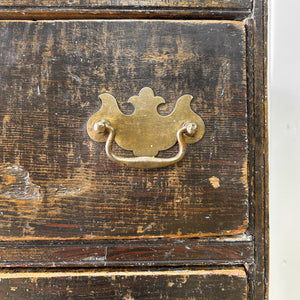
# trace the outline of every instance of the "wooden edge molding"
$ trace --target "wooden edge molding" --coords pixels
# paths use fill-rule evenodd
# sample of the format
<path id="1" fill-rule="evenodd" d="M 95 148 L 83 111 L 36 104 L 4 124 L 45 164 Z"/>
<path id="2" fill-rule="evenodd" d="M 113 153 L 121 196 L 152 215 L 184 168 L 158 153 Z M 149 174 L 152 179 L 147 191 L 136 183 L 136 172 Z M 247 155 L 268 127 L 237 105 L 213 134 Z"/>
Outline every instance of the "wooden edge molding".
<path id="1" fill-rule="evenodd" d="M 144 269 L 139 271 L 127 270 L 88 269 L 75 271 L 71 270 L 66 271 L 41 269 L 35 270 L 12 270 L 0 272 L 0 293 L 1 299 L 70 299 L 70 297 L 89 299 L 149 299 L 172 299 L 246 299 L 249 290 L 247 277 L 247 273 L 243 267 L 239 266 L 234 266 L 230 268 L 218 268 L 216 265 L 209 268 L 190 268 L 167 270 Z"/>
<path id="2" fill-rule="evenodd" d="M 269 271 L 269 220 L 268 216 L 269 212 L 268 175 L 268 123 L 267 78 L 267 41 L 268 19 L 268 0 L 260 0 L 254 2 L 253 13 L 250 17 L 245 19 L 244 23 L 246 27 L 247 45 L 247 74 L 248 96 L 248 120 L 249 128 L 248 132 L 249 144 L 249 160 L 248 170 L 249 176 L 249 233 L 254 237 L 254 264 L 250 265 L 249 272 L 250 291 L 251 299 L 268 299 Z"/>
<path id="3" fill-rule="evenodd" d="M 245 278 L 248 277 L 243 267 L 237 267 L 235 268 L 213 269 L 189 270 L 174 270 L 132 271 L 100 271 L 90 270 L 88 271 L 82 270 L 61 272 L 59 271 L 42 272 L 40 271 L 33 272 L 29 270 L 28 272 L 12 270 L 14 271 L 0 271 L 0 279 L 13 278 L 37 278 L 78 277 L 97 277 L 130 276 L 178 276 L 182 275 L 195 276 L 200 276 L 217 275 L 215 276 L 221 275 Z"/>
<path id="4" fill-rule="evenodd" d="M 4 8 L 6 9 L 0 7 L 0 20 L 38 20 L 81 19 L 153 19 L 157 18 L 162 19 L 217 19 L 238 20 L 242 20 L 251 14 L 251 10 L 244 10 L 196 9 L 161 9 L 157 10 L 151 9 L 115 9 L 111 8 L 105 9 L 101 9 L 81 8 L 80 10 L 67 8 L 45 8 L 41 9 L 33 8 Z"/>
<path id="5" fill-rule="evenodd" d="M 49 7 L 54 8 L 67 8 L 80 9 L 85 7 L 94 8 L 107 8 L 111 7 L 118 8 L 145 8 L 149 9 L 151 8 L 155 9 L 166 8 L 194 8 L 199 7 L 204 8 L 223 9 L 227 9 L 231 8 L 236 9 L 250 9 L 253 4 L 253 0 L 225 0 L 227 1 L 219 0 L 127 0 L 123 1 L 117 0 L 41 0 L 37 1 L 27 0 L 1 0 L 0 7 L 5 7 L 7 8 L 12 7 L 27 8 L 25 7 L 45 8 Z"/>
<path id="6" fill-rule="evenodd" d="M 186 265 L 237 264 L 253 264 L 254 247 L 252 242 L 210 243 L 201 243 L 185 242 L 187 243 L 169 245 L 139 244 L 131 244 L 117 245 L 105 244 L 101 245 L 97 244 L 93 245 L 84 244 L 64 245 L 19 245 L 17 247 L 13 244 L 0 245 L 0 256 L 1 258 L 0 267 L 37 267 L 41 266 L 46 267 L 80 267 L 115 266 L 119 265 L 126 266 L 136 266 L 145 265 L 152 266 L 175 265 L 182 264 Z M 41 257 L 44 257 L 43 262 L 39 261 Z"/>

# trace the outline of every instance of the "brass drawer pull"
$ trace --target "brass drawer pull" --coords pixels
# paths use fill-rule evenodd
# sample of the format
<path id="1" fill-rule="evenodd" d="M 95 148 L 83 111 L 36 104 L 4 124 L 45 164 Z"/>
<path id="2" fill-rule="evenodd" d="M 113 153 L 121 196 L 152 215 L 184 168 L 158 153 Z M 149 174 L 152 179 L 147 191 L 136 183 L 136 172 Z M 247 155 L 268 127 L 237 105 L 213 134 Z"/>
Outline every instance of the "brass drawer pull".
<path id="1" fill-rule="evenodd" d="M 190 103 L 192 99 L 192 95 L 183 95 L 177 101 L 174 111 L 169 116 L 161 116 L 157 111 L 157 105 L 165 102 L 163 98 L 155 96 L 151 88 L 146 87 L 141 90 L 138 96 L 131 97 L 128 101 L 134 105 L 136 109 L 132 115 L 125 115 L 119 109 L 116 100 L 112 95 L 105 93 L 99 96 L 102 101 L 102 106 L 99 111 L 92 116 L 88 122 L 88 133 L 93 140 L 99 142 L 106 142 L 106 154 L 111 160 L 130 167 L 146 169 L 165 167 L 176 163 L 184 158 L 186 151 L 186 143 L 194 143 L 200 140 L 204 133 L 205 128 L 204 123 L 200 116 L 191 110 Z M 168 158 L 159 158 L 154 156 L 160 151 L 168 149 L 173 146 L 178 141 L 179 151 L 174 157 Z M 112 147 L 114 140 L 121 147 L 127 150 L 132 150 L 136 157 L 121 157 L 113 153 Z"/>
<path id="2" fill-rule="evenodd" d="M 113 161 L 135 168 L 140 168 L 144 169 L 157 168 L 168 166 L 176 163 L 183 159 L 185 155 L 186 151 L 186 144 L 184 140 L 183 134 L 185 134 L 192 137 L 197 129 L 197 125 L 192 122 L 186 122 L 177 132 L 177 139 L 179 146 L 179 151 L 177 155 L 173 157 L 169 158 L 162 158 L 142 156 L 143 157 L 131 157 L 133 158 L 122 157 L 115 155 L 112 150 L 112 146 L 115 138 L 115 131 L 108 121 L 103 120 L 95 123 L 95 130 L 99 132 L 104 132 L 106 129 L 109 133 L 106 143 L 106 148 L 105 146 L 107 156 Z"/>

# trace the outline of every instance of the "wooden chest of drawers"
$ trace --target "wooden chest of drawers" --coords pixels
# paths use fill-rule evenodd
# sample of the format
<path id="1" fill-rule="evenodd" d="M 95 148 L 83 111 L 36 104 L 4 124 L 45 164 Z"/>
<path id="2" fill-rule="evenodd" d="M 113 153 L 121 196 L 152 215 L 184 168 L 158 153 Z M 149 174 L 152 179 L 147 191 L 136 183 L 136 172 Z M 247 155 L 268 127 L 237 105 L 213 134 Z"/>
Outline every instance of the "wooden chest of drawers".
<path id="1" fill-rule="evenodd" d="M 262 1 L 231 0 L 227 1 L 49 1 L 7 1 L 1 3 L 0 60 L 1 71 L 0 110 L 0 288 L 1 299 L 245 299 L 267 299 L 268 238 L 267 229 L 267 161 L 265 75 L 266 3 Z M 143 160 L 143 166 L 153 160 L 157 163 L 178 157 L 177 146 L 164 147 L 176 126 L 196 114 L 203 122 L 201 137 L 197 126 L 198 141 L 188 145 L 179 162 L 163 168 L 132 168 L 122 164 L 125 160 Z M 117 143 L 110 154 L 106 142 L 110 123 L 115 129 Z M 97 114 L 110 119 L 104 130 L 96 132 L 94 118 Z M 104 136 L 103 144 L 92 139 L 97 134 Z M 189 142 L 188 132 L 184 131 L 183 140 Z M 108 159 L 121 156 L 121 163 Z M 165 128 L 157 120 L 170 124 Z"/>

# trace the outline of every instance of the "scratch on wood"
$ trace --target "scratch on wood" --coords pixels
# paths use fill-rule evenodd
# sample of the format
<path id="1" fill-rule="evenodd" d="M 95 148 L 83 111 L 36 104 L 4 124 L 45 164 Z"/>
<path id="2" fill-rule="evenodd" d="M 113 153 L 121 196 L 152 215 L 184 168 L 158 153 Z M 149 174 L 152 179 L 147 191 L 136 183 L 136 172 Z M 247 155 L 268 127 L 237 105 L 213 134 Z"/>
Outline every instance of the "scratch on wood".
<path id="1" fill-rule="evenodd" d="M 152 228 L 155 224 L 156 223 L 152 223 L 150 224 L 143 229 L 143 226 L 138 226 L 137 231 L 137 233 L 143 233 L 148 230 L 151 230 Z"/>

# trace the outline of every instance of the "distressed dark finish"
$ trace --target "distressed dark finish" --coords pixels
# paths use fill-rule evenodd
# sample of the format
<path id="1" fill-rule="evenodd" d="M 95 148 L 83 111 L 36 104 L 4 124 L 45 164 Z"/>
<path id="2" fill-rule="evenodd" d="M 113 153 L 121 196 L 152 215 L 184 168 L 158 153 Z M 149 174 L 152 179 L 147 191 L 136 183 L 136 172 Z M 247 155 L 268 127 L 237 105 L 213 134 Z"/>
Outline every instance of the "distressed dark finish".
<path id="1" fill-rule="evenodd" d="M 247 280 L 245 271 L 241 268 L 234 269 L 190 270 L 156 271 L 133 271 L 99 272 L 92 270 L 81 272 L 45 272 L 33 273 L 27 272 L 5 273 L 0 273 L 0 295 L 1 299 L 94 299 L 201 299 L 205 300 L 210 299 L 230 299 L 239 300 L 246 299 L 247 293 Z"/>
<path id="2" fill-rule="evenodd" d="M 116 241 L 113 243 L 109 241 L 86 241 L 80 244 L 64 241 L 47 243 L 42 241 L 22 242 L 15 243 L 11 242 L 2 242 L 0 245 L 0 267 L 20 267 L 24 266 L 37 267 L 60 267 L 65 266 L 80 267 L 103 266 L 129 266 L 150 265 L 161 266 L 181 264 L 198 265 L 225 264 L 234 264 L 253 263 L 253 246 L 252 242 L 228 241 L 212 242 L 204 241 L 200 242 L 196 240 L 182 240 L 175 242 L 170 240 L 150 241 L 137 241 Z"/>
<path id="3" fill-rule="evenodd" d="M 267 40 L 268 10 L 267 0 L 256 1 L 253 10 L 253 16 L 245 21 L 247 30 L 248 52 L 247 68 L 248 78 L 248 94 L 249 128 L 249 175 L 250 179 L 249 192 L 250 214 L 250 222 L 249 227 L 254 238 L 255 250 L 255 263 L 251 265 L 249 270 L 250 294 L 253 299 L 268 299 L 269 249 L 268 194 L 268 129 L 267 72 Z"/>
<path id="4" fill-rule="evenodd" d="M 148 8 L 137 9 L 131 8 L 124 9 L 108 8 L 103 9 L 95 8 L 91 8 L 71 9 L 67 7 L 53 8 L 45 8 L 41 9 L 37 8 L 0 8 L 0 20 L 37 20 L 76 19 L 154 19 L 213 19 L 238 20 L 242 20 L 251 14 L 251 9 L 234 10 L 218 9 L 219 10 L 202 8 L 166 8 L 157 10 Z"/>
<path id="5" fill-rule="evenodd" d="M 64 21 L 60 22 L 1 22 L 1 65 L 0 120 L 2 125 L 0 150 L 1 170 L 1 235 L 3 239 L 32 238 L 38 239 L 81 238 L 122 238 L 195 237 L 242 234 L 246 232 L 248 222 L 246 84 L 245 61 L 245 41 L 244 26 L 241 22 L 175 21 Z M 86 131 L 86 124 L 91 114 L 99 109 L 100 103 L 97 95 L 105 91 L 115 95 L 123 111 L 129 113 L 132 107 L 125 103 L 127 99 L 138 92 L 143 86 L 149 86 L 169 103 L 162 107 L 162 114 L 170 110 L 179 96 L 188 93 L 194 96 L 192 107 L 203 119 L 206 125 L 206 133 L 200 142 L 189 146 L 185 159 L 175 166 L 157 170 L 139 170 L 126 168 L 109 161 L 104 150 L 104 145 L 92 141 Z M 178 150 L 174 147 L 165 154 L 172 157 Z"/>
<path id="6" fill-rule="evenodd" d="M 182 0 L 125 0 L 127 1 L 119 0 L 41 0 L 37 1 L 27 0 L 2 0 L 0 6 L 9 7 L 19 7 L 17 6 L 26 7 L 42 7 L 40 8 L 49 7 L 73 7 L 77 8 L 86 7 L 101 7 L 99 8 L 116 7 L 118 8 L 123 7 L 132 7 L 136 8 L 149 7 L 161 8 L 168 7 L 166 8 L 173 7 L 189 8 L 194 7 L 211 8 L 215 9 L 228 8 L 235 9 L 239 8 L 250 9 L 252 4 L 251 0 Z"/>
<path id="7" fill-rule="evenodd" d="M 0 43 L 0 248 L 0 299 L 64 299 L 68 298 L 141 299 L 157 298 L 190 299 L 209 299 L 266 299 L 268 290 L 268 197 L 266 69 L 267 1 L 210 1 L 109 1 L 7 1 L 0 2 L 0 19 L 34 20 L 77 19 L 129 19 L 125 21 L 5 22 L 1 22 Z M 196 147 L 190 145 L 186 159 L 177 166 L 161 172 L 157 170 L 133 172 L 108 162 L 102 147 L 86 138 L 85 120 L 101 106 L 96 95 L 107 90 L 115 95 L 123 111 L 128 113 L 132 109 L 125 101 L 149 82 L 156 93 L 162 95 L 169 103 L 160 109 L 165 113 L 172 110 L 172 103 L 183 93 L 194 94 L 193 108 L 207 122 L 209 133 Z M 200 21 L 167 21 L 177 19 L 204 19 L 227 19 L 223 22 Z M 165 19 L 153 22 L 130 20 L 135 19 Z M 120 272 L 121 265 L 130 269 Z M 102 267 L 87 271 L 86 267 Z M 153 266 L 169 269 L 154 270 Z M 200 270 L 192 266 L 207 266 Z M 182 273 L 182 266 L 190 266 Z M 167 153 L 176 153 L 176 147 Z M 226 265 L 233 269 L 220 269 Z"/>

